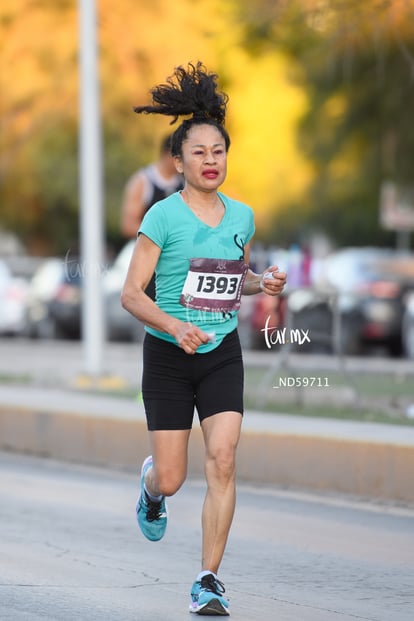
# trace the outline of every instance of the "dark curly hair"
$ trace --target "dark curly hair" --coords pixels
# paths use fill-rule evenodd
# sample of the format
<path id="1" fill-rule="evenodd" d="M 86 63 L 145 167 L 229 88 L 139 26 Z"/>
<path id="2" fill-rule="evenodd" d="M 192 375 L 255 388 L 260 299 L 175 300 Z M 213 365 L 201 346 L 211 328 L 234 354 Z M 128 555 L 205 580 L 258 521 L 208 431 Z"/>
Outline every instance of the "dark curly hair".
<path id="1" fill-rule="evenodd" d="M 209 73 L 200 61 L 195 65 L 189 63 L 187 68 L 180 66 L 176 67 L 172 76 L 168 77 L 165 84 L 161 84 L 154 87 L 150 91 L 152 98 L 153 105 L 138 106 L 134 108 L 135 113 L 160 114 L 174 117 L 170 124 L 175 123 L 180 116 L 192 116 L 182 122 L 172 136 L 171 151 L 173 156 L 182 154 L 182 143 L 186 139 L 189 129 L 194 125 L 206 124 L 214 126 L 221 134 L 225 140 L 226 150 L 230 148 L 230 138 L 224 126 L 228 97 L 225 93 L 218 91 L 217 74 Z"/>

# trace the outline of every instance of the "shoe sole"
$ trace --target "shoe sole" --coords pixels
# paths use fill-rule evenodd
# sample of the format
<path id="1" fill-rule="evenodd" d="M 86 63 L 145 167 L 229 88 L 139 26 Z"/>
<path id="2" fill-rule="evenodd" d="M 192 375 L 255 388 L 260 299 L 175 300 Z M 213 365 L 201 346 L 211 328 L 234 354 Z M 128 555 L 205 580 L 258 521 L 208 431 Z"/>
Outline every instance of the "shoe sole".
<path id="1" fill-rule="evenodd" d="M 161 535 L 154 538 L 153 536 L 148 536 L 148 534 L 144 532 L 142 528 L 138 518 L 139 508 L 141 496 L 143 492 L 141 487 L 140 493 L 137 500 L 135 508 L 138 525 L 141 531 L 144 536 L 148 541 L 157 542 L 161 540 L 165 536 L 166 526 L 164 531 Z M 146 466 L 150 463 L 152 466 L 152 457 L 150 454 L 144 461 L 141 468 L 141 480 L 146 470 Z M 166 502 L 165 504 L 165 514 L 162 516 L 168 519 L 168 510 Z"/>
<path id="2" fill-rule="evenodd" d="M 207 603 L 203 606 L 198 609 L 190 608 L 190 612 L 192 612 L 202 616 L 229 616 L 230 612 L 222 605 L 218 599 L 212 599 Z"/>
<path id="3" fill-rule="evenodd" d="M 138 508 L 140 499 L 143 492 L 142 485 L 142 477 L 143 477 L 146 470 L 146 466 L 150 463 L 152 464 L 152 457 L 150 454 L 144 461 L 141 468 L 140 475 L 140 493 L 137 499 L 136 506 L 136 511 L 138 514 Z"/>
<path id="4" fill-rule="evenodd" d="M 148 456 L 144 461 L 141 468 L 140 475 L 140 482 L 141 482 L 147 465 L 148 463 L 152 462 L 152 456 Z M 137 517 L 138 517 L 138 513 L 140 502 L 141 497 L 143 492 L 142 488 L 142 484 L 140 483 L 140 492 L 137 499 L 135 507 Z"/>
<path id="5" fill-rule="evenodd" d="M 152 457 L 150 454 L 144 461 L 141 468 L 141 478 L 145 470 L 147 465 L 150 463 L 152 464 Z"/>

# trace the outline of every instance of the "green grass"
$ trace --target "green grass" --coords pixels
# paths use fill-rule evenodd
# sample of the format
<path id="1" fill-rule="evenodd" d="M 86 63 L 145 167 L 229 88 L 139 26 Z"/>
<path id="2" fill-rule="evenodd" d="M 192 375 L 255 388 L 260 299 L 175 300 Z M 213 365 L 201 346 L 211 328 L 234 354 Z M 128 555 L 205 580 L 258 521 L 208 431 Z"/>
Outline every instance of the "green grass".
<path id="1" fill-rule="evenodd" d="M 414 419 L 406 417 L 407 406 L 414 403 L 414 375 L 381 374 L 377 373 L 342 374 L 337 372 L 317 371 L 312 373 L 278 369 L 271 375 L 266 376 L 261 369 L 251 367 L 245 369 L 245 397 L 246 407 L 271 412 L 347 420 L 354 420 L 414 426 Z M 315 376 L 312 388 L 306 387 L 297 388 L 291 387 L 280 390 L 273 388 L 280 385 L 280 378 L 290 377 L 307 378 Z M 323 393 L 327 384 L 330 392 Z M 312 391 L 311 399 L 308 391 Z"/>
<path id="2" fill-rule="evenodd" d="M 406 404 L 414 404 L 414 375 L 408 375 L 363 373 L 346 375 L 337 372 L 317 371 L 313 373 L 279 369 L 267 377 L 267 384 L 263 387 L 263 378 L 266 373 L 262 369 L 245 366 L 245 408 L 269 412 L 344 420 L 352 420 L 414 426 L 414 419 L 406 417 Z M 140 392 L 136 387 L 126 386 L 117 389 L 103 389 L 89 388 L 84 391 L 96 394 L 104 394 L 110 398 L 141 399 Z M 279 377 L 309 377 L 313 375 L 316 379 L 313 388 L 304 387 L 299 390 L 292 388 L 284 388 L 282 392 L 272 387 L 279 382 Z M 0 384 L 15 385 L 30 385 L 33 380 L 28 374 L 16 375 L 0 374 Z M 357 396 L 355 403 L 341 403 L 340 391 L 352 391 Z M 324 386 L 327 382 L 331 396 L 330 402 L 324 402 Z M 307 390 L 312 390 L 318 397 L 311 402 L 307 397 Z M 338 389 L 338 403 L 332 402 L 332 392 Z M 318 377 L 322 385 L 318 388 Z M 289 398 L 283 398 L 288 394 Z"/>
<path id="3" fill-rule="evenodd" d="M 293 398 L 286 401 L 280 400 L 280 392 L 272 388 L 273 382 L 277 380 L 277 375 L 271 377 L 266 392 L 267 397 L 262 406 L 258 408 L 257 392 L 263 377 L 263 369 L 245 367 L 245 404 L 247 409 L 258 409 L 271 413 L 279 413 L 326 418 L 341 420 L 352 420 L 414 426 L 414 420 L 406 417 L 403 411 L 394 411 L 390 414 L 388 410 L 392 409 L 389 401 L 396 397 L 412 398 L 414 404 L 414 381 L 412 377 L 396 377 L 389 375 L 372 375 L 362 374 L 348 377 L 338 373 L 315 372 L 315 377 L 327 378 L 330 389 L 341 388 L 348 388 L 355 391 L 364 406 L 358 406 L 323 404 L 323 388 L 313 388 L 321 394 L 321 400 L 316 404 L 307 404 Z M 108 397 L 120 397 L 139 400 L 140 396 L 136 389 L 126 387 L 119 390 L 104 391 Z M 301 391 L 302 398 L 306 393 L 307 387 Z M 278 375 L 287 375 L 282 372 Z M 298 377 L 304 377 L 303 373 Z"/>
<path id="4" fill-rule="evenodd" d="M 374 408 L 359 408 L 307 405 L 280 402 L 276 403 L 267 403 L 260 409 L 266 412 L 289 414 L 299 416 L 325 418 L 340 420 L 352 420 L 366 422 L 372 422 L 397 425 L 414 426 L 414 420 L 410 419 L 403 415 L 391 415 Z M 257 405 L 252 397 L 246 396 L 245 401 L 245 405 L 246 409 L 257 409 Z"/>
<path id="5" fill-rule="evenodd" d="M 19 385 L 23 384 L 26 385 L 31 383 L 32 382 L 32 378 L 28 375 L 24 374 L 25 375 L 14 375 L 0 374 L 0 384 L 6 384 L 10 385 L 10 384 L 14 385 L 15 384 Z"/>

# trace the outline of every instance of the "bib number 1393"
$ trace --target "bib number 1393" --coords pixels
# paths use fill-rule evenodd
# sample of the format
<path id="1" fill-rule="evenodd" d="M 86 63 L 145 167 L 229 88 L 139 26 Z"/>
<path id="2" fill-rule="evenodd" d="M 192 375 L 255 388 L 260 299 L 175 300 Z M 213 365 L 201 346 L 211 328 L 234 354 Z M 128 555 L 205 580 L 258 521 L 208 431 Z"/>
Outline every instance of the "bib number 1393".
<path id="1" fill-rule="evenodd" d="M 180 304 L 190 308 L 211 311 L 233 311 L 239 309 L 242 289 L 247 270 L 246 264 L 241 260 L 222 260 L 197 258 L 191 260 L 189 269 L 180 298 Z"/>
<path id="2" fill-rule="evenodd" d="M 237 290 L 240 280 L 240 278 L 236 276 L 219 276 L 208 274 L 199 274 L 197 277 L 197 283 L 196 293 L 212 293 L 216 291 L 218 295 L 225 294 L 232 295 L 237 292 Z"/>

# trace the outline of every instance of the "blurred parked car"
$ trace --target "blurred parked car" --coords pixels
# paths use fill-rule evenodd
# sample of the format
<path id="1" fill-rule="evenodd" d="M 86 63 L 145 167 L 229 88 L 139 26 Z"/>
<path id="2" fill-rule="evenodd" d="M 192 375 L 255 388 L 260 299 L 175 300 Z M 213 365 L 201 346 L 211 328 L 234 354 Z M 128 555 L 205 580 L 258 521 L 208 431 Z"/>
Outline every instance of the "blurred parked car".
<path id="1" fill-rule="evenodd" d="M 34 338 L 66 338 L 76 339 L 81 337 L 82 291 L 85 270 L 77 257 L 65 257 L 64 259 L 54 258 L 47 259 L 37 270 L 30 284 L 27 307 L 27 333 Z M 121 306 L 121 293 L 135 242 L 129 242 L 124 246 L 111 267 L 102 273 L 102 289 L 107 336 L 108 340 L 141 341 L 143 334 L 143 326 Z"/>
<path id="2" fill-rule="evenodd" d="M 399 274 L 396 267 L 400 256 L 395 250 L 379 248 L 345 248 L 331 254 L 325 259 L 321 271 L 321 277 L 316 289 L 325 287 L 333 289 L 337 297 L 337 306 L 340 317 L 342 352 L 349 354 L 357 354 L 362 352 L 366 346 L 379 345 L 385 347 L 392 355 L 400 355 L 402 351 L 402 325 L 407 295 L 413 284 Z M 332 332 L 333 317 L 332 313 L 329 321 L 325 315 L 323 320 L 328 331 Z M 306 321 L 306 308 L 302 310 L 303 320 Z"/>
<path id="3" fill-rule="evenodd" d="M 284 296 L 269 296 L 264 293 L 260 293 L 254 296 L 245 296 L 242 302 L 239 317 L 239 334 L 242 333 L 246 320 L 246 315 L 248 317 L 249 340 L 245 342 L 245 347 L 256 350 L 266 349 L 268 346 L 268 340 L 265 336 L 265 330 L 270 335 L 275 330 L 283 328 L 284 322 L 286 299 Z M 276 347 L 280 344 L 274 343 L 272 347 Z"/>
<path id="4" fill-rule="evenodd" d="M 83 281 L 83 271 L 82 266 L 77 258 L 65 259 L 61 264 L 61 270 L 59 282 L 48 304 L 51 319 L 56 338 L 63 338 L 78 339 L 81 335 L 82 291 Z"/>
<path id="5" fill-rule="evenodd" d="M 50 311 L 50 305 L 53 299 L 56 295 L 64 277 L 62 259 L 56 258 L 50 258 L 44 260 L 31 279 L 29 286 L 26 309 L 27 321 L 26 331 L 28 336 L 35 338 L 54 338 L 59 336 L 57 326 L 55 320 Z"/>
<path id="6" fill-rule="evenodd" d="M 135 240 L 130 240 L 120 251 L 111 267 L 104 276 L 103 281 L 103 287 L 107 320 L 107 335 L 109 340 L 118 340 L 125 341 L 140 342 L 144 335 L 144 325 L 121 306 L 121 294 L 134 248 L 135 244 Z"/>
<path id="7" fill-rule="evenodd" d="M 26 322 L 25 309 L 28 287 L 27 282 L 22 278 L 14 277 L 5 261 L 0 260 L 0 334 L 9 335 L 19 335 L 23 333 L 25 328 Z"/>

